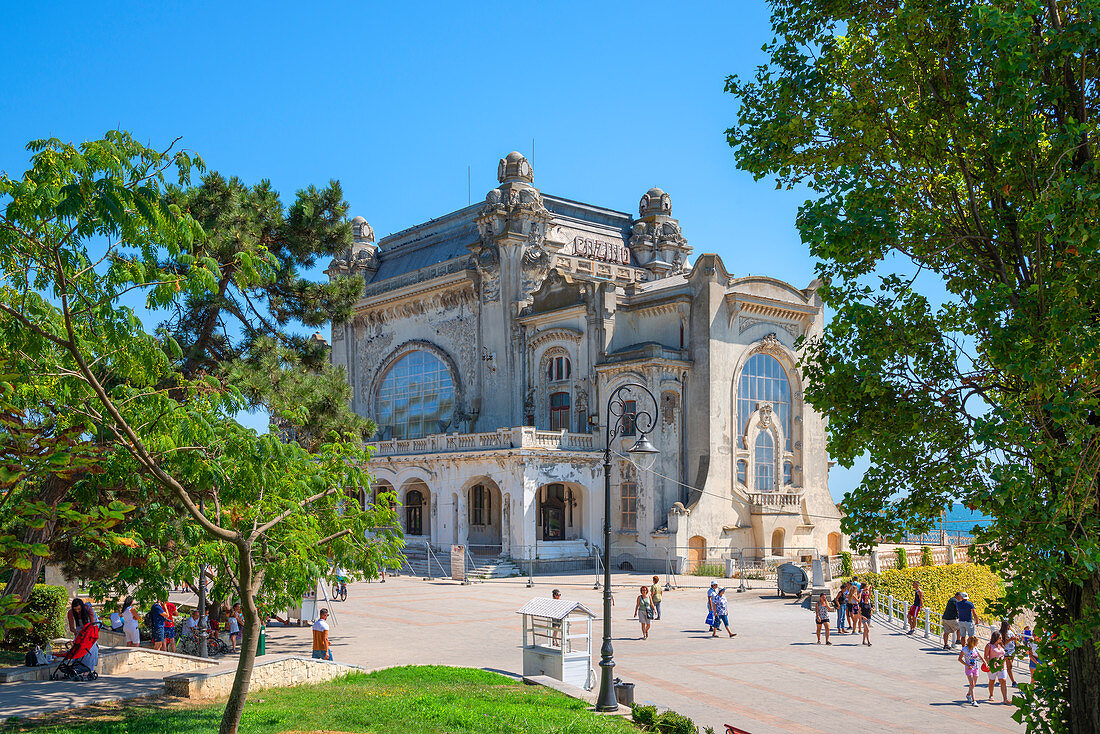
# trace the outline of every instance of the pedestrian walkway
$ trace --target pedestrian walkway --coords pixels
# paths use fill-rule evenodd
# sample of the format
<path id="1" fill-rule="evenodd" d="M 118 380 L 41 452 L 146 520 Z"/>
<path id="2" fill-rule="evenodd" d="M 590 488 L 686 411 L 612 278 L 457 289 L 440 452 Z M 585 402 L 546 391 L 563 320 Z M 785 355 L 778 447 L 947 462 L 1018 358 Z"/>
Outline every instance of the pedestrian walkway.
<path id="1" fill-rule="evenodd" d="M 753 733 L 834 734 L 838 731 L 968 734 L 980 731 L 1020 734 L 1024 729 L 1010 718 L 1014 707 L 984 703 L 976 708 L 965 705 L 966 683 L 955 653 L 942 651 L 936 641 L 908 636 L 875 622 L 871 648 L 860 646 L 858 636 L 835 636 L 830 647 L 815 644 L 813 614 L 793 599 L 777 599 L 772 592 L 728 590 L 731 624 L 739 637 L 711 637 L 706 628 L 705 592 L 700 589 L 666 591 L 662 604 L 663 620 L 654 623 L 648 640 L 642 642 L 638 622 L 630 618 L 639 585 L 647 579 L 643 574 L 616 574 L 613 581 L 616 603 L 613 613 L 616 675 L 636 684 L 636 699 L 672 708 L 719 732 L 727 722 Z M 331 632 L 335 660 L 373 668 L 412 664 L 443 664 L 490 668 L 512 672 L 521 671 L 521 626 L 515 611 L 533 596 L 549 596 L 551 588 L 560 588 L 565 598 L 579 600 L 598 612 L 601 607 L 600 592 L 593 589 L 591 575 L 543 578 L 530 590 L 524 578 L 470 585 L 397 577 L 384 584 L 350 584 L 348 601 L 330 604 L 338 621 Z M 269 627 L 268 652 L 300 653 L 310 647 L 310 630 L 304 629 Z"/>
<path id="2" fill-rule="evenodd" d="M 96 704 L 160 695 L 164 691 L 163 678 L 166 673 L 155 671 L 130 672 L 119 676 L 102 677 L 95 681 L 83 682 L 59 680 L 55 681 L 28 681 L 0 684 L 0 721 L 10 717 L 25 717 Z"/>

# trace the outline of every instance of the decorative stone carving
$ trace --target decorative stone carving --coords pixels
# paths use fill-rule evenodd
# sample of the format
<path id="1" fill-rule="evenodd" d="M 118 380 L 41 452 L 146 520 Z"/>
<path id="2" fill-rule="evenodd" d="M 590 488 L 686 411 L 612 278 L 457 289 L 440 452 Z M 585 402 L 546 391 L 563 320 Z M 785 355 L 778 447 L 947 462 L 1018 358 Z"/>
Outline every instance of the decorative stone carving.
<path id="1" fill-rule="evenodd" d="M 757 410 L 759 418 L 758 426 L 762 429 L 766 429 L 770 427 L 773 419 L 773 406 L 769 403 L 762 402 L 757 404 Z"/>
<path id="2" fill-rule="evenodd" d="M 757 351 L 766 352 L 775 355 L 786 355 L 786 350 L 783 344 L 778 339 L 774 332 L 762 338 L 758 344 Z"/>
<path id="3" fill-rule="evenodd" d="M 380 330 L 369 336 L 364 332 L 358 343 L 358 351 L 359 367 L 358 372 L 360 383 L 359 388 L 364 406 L 373 407 L 369 392 L 371 384 L 384 356 L 390 352 L 394 336 L 393 332 Z"/>
<path id="4" fill-rule="evenodd" d="M 364 217 L 356 216 L 352 221 L 353 237 L 356 242 L 367 242 L 371 243 L 375 242 L 375 234 L 373 229 Z"/>
<path id="5" fill-rule="evenodd" d="M 661 399 L 661 415 L 663 425 L 667 427 L 673 424 L 676 418 L 676 412 L 679 406 L 679 393 L 670 390 L 662 392 Z"/>
<path id="6" fill-rule="evenodd" d="M 681 272 L 685 269 L 688 255 L 692 250 L 683 236 L 678 221 L 671 216 L 671 200 L 668 194 L 656 187 L 649 190 L 641 199 L 639 206 L 640 220 L 634 223 L 629 243 L 634 259 L 658 277 Z"/>
<path id="7" fill-rule="evenodd" d="M 439 322 L 436 326 L 436 333 L 448 342 L 450 346 L 457 354 L 463 381 L 468 390 L 472 387 L 476 378 L 476 365 L 481 361 L 476 351 L 476 319 L 472 316 L 462 316 Z M 460 408 L 456 406 L 456 415 Z"/>
<path id="8" fill-rule="evenodd" d="M 741 316 L 738 319 L 738 333 L 742 333 L 749 329 L 761 324 L 766 324 L 770 326 L 782 329 L 796 339 L 801 336 L 801 330 L 799 326 L 792 323 L 778 322 L 767 319 Z"/>

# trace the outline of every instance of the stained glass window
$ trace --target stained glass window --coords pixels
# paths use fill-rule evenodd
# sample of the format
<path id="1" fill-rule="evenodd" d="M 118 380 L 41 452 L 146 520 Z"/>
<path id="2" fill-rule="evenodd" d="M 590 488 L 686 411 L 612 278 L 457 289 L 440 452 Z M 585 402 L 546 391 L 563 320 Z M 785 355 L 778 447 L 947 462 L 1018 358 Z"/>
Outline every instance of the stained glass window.
<path id="1" fill-rule="evenodd" d="M 786 450 L 790 452 L 792 443 L 791 418 L 791 392 L 790 383 L 784 368 L 777 359 L 770 355 L 761 353 L 751 357 L 746 364 L 741 375 L 738 388 L 738 414 L 739 436 L 744 436 L 747 429 L 750 416 L 757 408 L 757 404 L 763 402 L 770 403 L 785 437 Z"/>
<path id="2" fill-rule="evenodd" d="M 450 423 L 454 407 L 454 387 L 450 371 L 441 359 L 426 351 L 414 351 L 402 357 L 390 368 L 378 390 L 376 401 L 376 421 L 379 426 L 392 426 L 392 436 L 396 439 L 416 438 L 440 432 L 440 422 Z"/>

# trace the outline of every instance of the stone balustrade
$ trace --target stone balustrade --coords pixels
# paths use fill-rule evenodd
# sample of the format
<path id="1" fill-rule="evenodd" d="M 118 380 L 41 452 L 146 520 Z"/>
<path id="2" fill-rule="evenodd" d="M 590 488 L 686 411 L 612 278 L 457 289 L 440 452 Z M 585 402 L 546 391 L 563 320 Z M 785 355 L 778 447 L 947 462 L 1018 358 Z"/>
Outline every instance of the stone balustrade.
<path id="1" fill-rule="evenodd" d="M 796 512 L 800 507 L 802 496 L 798 494 L 783 492 L 762 492 L 758 493 L 750 493 L 749 499 L 754 511 L 783 512 Z"/>
<path id="2" fill-rule="evenodd" d="M 389 456 L 511 449 L 543 449 L 569 451 L 592 451 L 600 449 L 593 434 L 540 430 L 533 427 L 513 427 L 487 432 L 463 434 L 458 433 L 435 434 L 413 439 L 395 439 L 370 443 L 374 456 Z"/>

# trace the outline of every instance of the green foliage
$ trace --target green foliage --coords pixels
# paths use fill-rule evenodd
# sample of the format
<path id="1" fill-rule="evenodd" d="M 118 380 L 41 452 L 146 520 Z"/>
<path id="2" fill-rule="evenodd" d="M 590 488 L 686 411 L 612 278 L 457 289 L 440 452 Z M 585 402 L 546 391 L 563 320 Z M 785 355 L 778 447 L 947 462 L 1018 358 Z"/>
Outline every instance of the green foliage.
<path id="1" fill-rule="evenodd" d="M 879 574 L 869 573 L 860 575 L 860 581 L 869 583 L 882 594 L 893 594 L 895 598 L 909 599 L 913 597 L 912 580 L 918 580 L 924 593 L 925 605 L 934 613 L 942 613 L 949 598 L 961 590 L 967 592 L 979 615 L 987 619 L 995 619 L 995 605 L 1003 599 L 1006 584 L 988 567 L 975 564 L 952 564 L 943 566 L 921 566 L 904 569 L 888 569 Z"/>
<path id="2" fill-rule="evenodd" d="M 904 569 L 908 568 L 908 557 L 906 549 L 900 546 L 894 548 L 894 551 L 896 559 L 896 569 Z"/>
<path id="3" fill-rule="evenodd" d="M 655 724 L 655 731 L 661 734 L 698 734 L 698 729 L 691 719 L 676 712 L 671 710 L 666 710 L 657 717 Z"/>
<path id="4" fill-rule="evenodd" d="M 632 707 L 632 721 L 645 731 L 652 730 L 657 718 L 657 710 L 655 706 L 649 705 L 643 705 L 635 703 Z"/>
<path id="5" fill-rule="evenodd" d="M 638 729 L 623 717 L 598 715 L 586 703 L 541 686 L 528 686 L 504 676 L 475 669 L 428 666 L 395 668 L 364 674 L 353 674 L 326 683 L 265 690 L 261 698 L 250 701 L 239 730 L 241 734 L 267 734 L 291 731 L 356 731 L 380 734 L 406 734 L 429 731 L 457 734 L 638 734 Z M 163 701 L 136 702 L 120 709 L 117 716 L 62 720 L 44 729 L 42 722 L 0 724 L 0 733 L 47 731 L 54 734 L 193 734 L 217 730 L 221 704 L 182 708 L 165 706 Z"/>
<path id="6" fill-rule="evenodd" d="M 850 578 L 854 575 L 854 570 L 851 553 L 847 551 L 841 551 L 841 577 Z"/>
<path id="7" fill-rule="evenodd" d="M 712 564 L 700 563 L 692 570 L 691 575 L 698 576 L 725 578 L 725 568 L 723 564 Z"/>
<path id="8" fill-rule="evenodd" d="M 929 567 L 934 565 L 934 560 L 932 550 L 930 546 L 925 545 L 921 547 L 920 560 L 921 566 Z"/>
<path id="9" fill-rule="evenodd" d="M 219 301 L 233 272 L 239 287 L 258 289 L 274 277 L 283 298 L 310 290 L 289 274 L 278 275 L 279 255 L 268 258 L 268 247 L 304 264 L 306 241 L 291 231 L 308 218 L 303 211 L 285 236 L 261 242 L 250 256 L 219 260 L 225 251 L 207 246 L 208 232 L 174 199 L 197 163 L 186 154 L 147 148 L 125 133 L 114 132 L 76 147 L 56 140 L 32 142 L 32 167 L 19 179 L 0 174 L 0 342 L 20 359 L 9 367 L 17 407 L 28 415 L 62 415 L 75 433 L 103 448 L 95 475 L 76 488 L 98 498 L 135 498 L 134 503 L 106 504 L 112 519 L 133 506 L 141 506 L 140 521 L 108 540 L 73 538 L 69 556 L 126 558 L 133 563 L 100 583 L 99 591 L 122 594 L 129 583 L 140 582 L 138 598 L 159 594 L 173 578 L 197 578 L 200 563 L 219 567 L 223 599 L 235 594 L 244 602 L 246 639 L 258 629 L 254 602 L 283 608 L 337 564 L 368 574 L 395 556 L 402 540 L 393 530 L 375 533 L 367 540 L 368 530 L 397 526 L 389 505 L 362 506 L 346 498 L 370 487 L 360 422 L 325 424 L 332 429 L 308 442 L 286 441 L 242 427 L 234 416 L 251 405 L 243 390 L 203 360 L 200 370 L 187 368 L 198 353 L 194 342 L 183 347 L 169 332 L 148 333 L 122 299 L 133 292 L 143 293 L 150 308 L 189 308 L 189 304 Z M 223 729 L 233 731 L 247 692 L 247 677 L 239 677 L 227 706 Z M 93 257 L 88 247 L 101 247 L 100 237 L 109 243 L 105 257 Z M 248 655 L 238 664 L 248 671 Z"/>
<path id="10" fill-rule="evenodd" d="M 66 636 L 67 632 L 65 622 L 69 599 L 65 588 L 58 585 L 36 584 L 28 601 L 20 615 L 28 624 L 18 624 L 9 629 L 1 644 L 8 649 L 24 651 L 35 645 L 46 647 L 51 640 Z"/>
<path id="11" fill-rule="evenodd" d="M 909 532 L 928 532 L 942 507 L 957 501 L 994 519 L 977 532 L 978 560 L 1012 582 L 1004 598 L 1005 615 L 1031 608 L 1053 637 L 1046 655 L 1052 679 L 1017 698 L 1030 731 L 1092 731 L 1100 728 L 1100 678 L 1068 671 L 1100 670 L 1100 497 L 1095 447 L 1100 440 L 1100 222 L 1100 68 L 1092 56 L 1100 44 L 1100 9 L 1093 0 L 957 0 L 889 4 L 771 0 L 773 37 L 763 48 L 768 58 L 751 80 L 729 79 L 726 87 L 741 101 L 736 122 L 727 134 L 738 164 L 757 178 L 775 178 L 777 188 L 803 186 L 810 192 L 796 219 L 803 241 L 819 263 L 817 293 L 834 315 L 821 337 L 803 342 L 807 400 L 830 421 L 829 453 L 844 467 L 865 455 L 870 462 L 861 484 L 844 498 L 844 526 L 857 549 Z"/>

